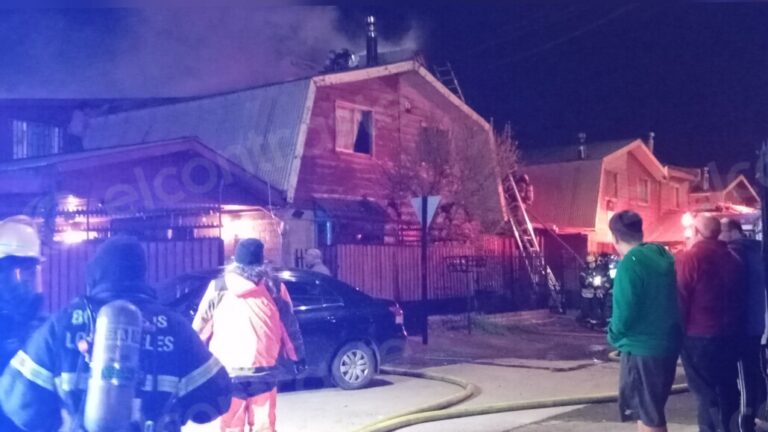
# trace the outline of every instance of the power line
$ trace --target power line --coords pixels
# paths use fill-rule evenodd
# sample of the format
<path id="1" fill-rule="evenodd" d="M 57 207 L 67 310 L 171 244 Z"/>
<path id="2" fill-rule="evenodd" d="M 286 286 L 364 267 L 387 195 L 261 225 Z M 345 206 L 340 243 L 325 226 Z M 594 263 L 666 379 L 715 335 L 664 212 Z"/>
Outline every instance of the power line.
<path id="1" fill-rule="evenodd" d="M 571 33 L 546 44 L 523 53 L 516 56 L 501 60 L 496 62 L 496 66 L 516 62 L 552 48 L 582 35 L 622 15 L 630 10 L 639 6 L 639 4 L 632 4 L 623 7 L 594 22 Z"/>
<path id="2" fill-rule="evenodd" d="M 485 50 L 488 48 L 513 40 L 530 32 L 543 27 L 553 25 L 573 15 L 577 12 L 577 6 L 572 6 L 558 15 L 553 15 L 549 21 L 546 20 L 546 13 L 541 13 L 522 24 L 514 22 L 496 29 L 496 32 L 500 33 L 509 28 L 513 28 L 515 30 L 501 38 L 496 38 L 484 43 L 475 46 L 460 53 L 461 54 L 468 54 Z"/>

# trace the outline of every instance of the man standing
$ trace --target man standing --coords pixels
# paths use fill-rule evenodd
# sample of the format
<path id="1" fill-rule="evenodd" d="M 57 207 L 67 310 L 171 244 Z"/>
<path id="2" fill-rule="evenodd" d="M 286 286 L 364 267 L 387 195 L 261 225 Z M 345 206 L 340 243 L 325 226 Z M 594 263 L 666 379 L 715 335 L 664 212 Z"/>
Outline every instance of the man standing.
<path id="1" fill-rule="evenodd" d="M 693 244 L 690 249 L 679 256 L 676 264 L 679 297 L 685 335 L 683 340 L 682 359 L 688 383 L 698 402 L 698 416 L 699 430 L 703 432 L 729 432 L 732 418 L 738 409 L 737 366 L 737 339 L 741 330 L 744 301 L 743 265 L 737 256 L 729 250 L 726 243 L 718 239 L 721 231 L 720 221 L 711 216 L 702 214 L 696 217 L 693 226 Z"/>
<path id="2" fill-rule="evenodd" d="M 190 420 L 199 423 L 211 422 L 229 408 L 231 393 L 227 372 L 205 347 L 184 318 L 159 304 L 153 291 L 145 282 L 147 265 L 143 247 L 136 241 L 126 237 L 114 237 L 102 244 L 87 269 L 89 296 L 78 299 L 65 309 L 49 319 L 30 339 L 24 348 L 16 353 L 0 380 L 1 405 L 13 422 L 25 431 L 58 431 L 63 421 L 61 412 L 66 411 L 73 424 L 68 430 L 82 432 L 84 406 L 93 349 L 96 317 L 101 307 L 115 300 L 126 300 L 139 309 L 145 322 L 138 341 L 124 342 L 140 345 L 141 386 L 136 390 L 135 411 L 131 430 L 143 430 L 147 422 L 153 423 L 158 431 L 167 432 L 180 431 L 180 425 Z"/>
<path id="3" fill-rule="evenodd" d="M 679 312 L 675 287 L 674 259 L 662 246 L 643 242 L 643 221 L 637 213 L 630 211 L 623 211 L 613 215 L 608 224 L 613 237 L 615 247 L 621 258 L 614 280 L 612 318 L 608 331 L 608 340 L 621 353 L 619 400 L 619 406 L 622 421 L 636 420 L 640 432 L 666 432 L 665 407 L 675 376 L 681 333 Z"/>
<path id="4" fill-rule="evenodd" d="M 264 264 L 264 244 L 256 239 L 244 239 L 237 246 L 233 263 L 227 269 L 223 276 L 211 282 L 194 319 L 193 326 L 209 344 L 211 350 L 225 365 L 235 383 L 234 396 L 230 410 L 221 419 L 221 432 L 274 432 L 276 423 L 277 367 L 281 358 L 293 360 L 297 375 L 306 367 L 303 341 L 286 287 L 272 274 L 269 267 Z"/>
<path id="5" fill-rule="evenodd" d="M 728 247 L 741 259 L 745 269 L 746 296 L 745 313 L 743 320 L 742 337 L 739 341 L 738 380 L 741 396 L 739 423 L 741 432 L 754 432 L 757 411 L 766 399 L 766 386 L 768 378 L 765 371 L 761 365 L 765 364 L 765 342 L 763 338 L 766 328 L 766 282 L 761 243 L 757 240 L 749 239 L 744 235 L 741 224 L 735 219 L 725 218 L 721 220 L 721 232 L 720 239 L 728 243 Z"/>
<path id="6" fill-rule="evenodd" d="M 331 276 L 331 273 L 327 266 L 323 262 L 323 256 L 321 251 L 317 249 L 313 248 L 308 250 L 305 255 L 306 263 L 307 268 L 312 271 L 326 275 Z"/>

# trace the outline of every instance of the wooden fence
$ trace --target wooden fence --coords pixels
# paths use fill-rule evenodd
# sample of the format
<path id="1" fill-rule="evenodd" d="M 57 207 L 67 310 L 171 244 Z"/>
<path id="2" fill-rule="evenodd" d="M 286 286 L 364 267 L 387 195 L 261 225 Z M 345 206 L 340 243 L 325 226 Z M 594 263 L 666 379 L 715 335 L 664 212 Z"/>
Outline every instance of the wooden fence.
<path id="1" fill-rule="evenodd" d="M 76 244 L 67 244 L 55 243 L 43 247 L 44 262 L 42 264 L 42 284 L 47 312 L 55 312 L 67 305 L 76 297 L 85 293 L 85 274 L 87 263 L 93 256 L 100 242 L 90 241 Z M 147 253 L 148 265 L 148 280 L 151 285 L 185 273 L 217 267 L 223 263 L 223 245 L 220 239 L 197 239 L 185 241 L 170 241 L 142 242 Z"/>
<path id="2" fill-rule="evenodd" d="M 512 240 L 508 238 L 487 236 L 479 247 L 466 244 L 430 244 L 428 256 L 428 292 L 430 300 L 454 299 L 468 296 L 474 291 L 489 291 L 500 293 L 511 290 L 519 272 Z M 416 246 L 388 245 L 337 245 L 328 248 L 325 252 L 328 263 L 339 279 L 359 288 L 372 296 L 406 302 L 420 300 L 421 296 L 420 275 L 421 268 L 420 247 Z M 480 255 L 487 258 L 487 267 L 479 272 L 479 283 L 475 284 L 474 275 L 449 272 L 446 260 L 447 256 Z"/>

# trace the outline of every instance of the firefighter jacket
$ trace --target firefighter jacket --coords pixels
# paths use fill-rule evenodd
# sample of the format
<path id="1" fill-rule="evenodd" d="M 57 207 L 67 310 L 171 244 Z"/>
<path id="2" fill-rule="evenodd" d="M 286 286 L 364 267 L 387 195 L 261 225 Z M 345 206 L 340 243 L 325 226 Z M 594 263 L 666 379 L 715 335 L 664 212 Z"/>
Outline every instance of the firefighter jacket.
<path id="1" fill-rule="evenodd" d="M 584 298 L 593 298 L 596 296 L 602 296 L 605 291 L 604 282 L 605 280 L 600 268 L 596 264 L 593 267 L 585 266 L 579 274 L 579 280 L 581 288 L 581 296 Z M 594 283 L 599 282 L 596 286 Z"/>
<path id="2" fill-rule="evenodd" d="M 211 282 L 202 301 L 193 325 L 209 343 L 210 350 L 233 373 L 247 373 L 247 369 L 267 369 L 279 366 L 280 360 L 286 358 L 295 362 L 304 360 L 305 356 L 303 340 L 286 287 L 267 270 L 259 277 L 250 279 L 231 271 L 226 272 L 222 277 Z"/>
<path id="3" fill-rule="evenodd" d="M 27 287 L 12 284 L 7 286 L 0 286 L 0 374 L 4 370 L 17 351 L 21 349 L 33 331 L 41 325 L 44 320 L 40 313 L 42 298 L 39 294 L 33 292 Z M 0 432 L 13 432 L 19 430 L 5 414 L 0 409 Z"/>
<path id="4" fill-rule="evenodd" d="M 142 350 L 140 359 L 142 374 L 136 395 L 141 401 L 143 418 L 162 424 L 181 425 L 191 420 L 197 423 L 210 422 L 228 410 L 231 398 L 230 378 L 217 359 L 208 351 L 183 317 L 158 304 L 152 290 L 148 288 L 98 286 L 89 297 L 78 299 L 65 309 L 48 320 L 30 339 L 24 349 L 17 352 L 0 380 L 1 405 L 3 409 L 16 424 L 27 431 L 57 431 L 62 423 L 61 410 L 67 411 L 72 421 L 82 424 L 82 415 L 89 374 L 87 354 L 99 308 L 110 301 L 121 299 L 129 301 L 140 309 L 145 322 L 141 337 Z M 178 430 L 172 426 L 163 426 L 159 431 Z"/>

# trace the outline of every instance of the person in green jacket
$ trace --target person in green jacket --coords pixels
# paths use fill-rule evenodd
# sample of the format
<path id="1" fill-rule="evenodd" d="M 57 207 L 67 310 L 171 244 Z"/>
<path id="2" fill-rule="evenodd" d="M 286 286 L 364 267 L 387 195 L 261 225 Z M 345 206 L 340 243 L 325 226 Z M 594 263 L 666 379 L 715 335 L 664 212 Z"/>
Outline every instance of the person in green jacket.
<path id="1" fill-rule="evenodd" d="M 614 281 L 612 318 L 608 330 L 608 341 L 621 353 L 619 395 L 619 408 L 622 421 L 637 421 L 639 431 L 666 432 L 665 406 L 676 374 L 676 367 L 682 336 L 681 322 L 677 299 L 674 257 L 661 245 L 643 242 L 643 221 L 639 214 L 631 211 L 623 211 L 613 215 L 608 224 L 614 240 L 614 245 L 621 258 Z"/>

